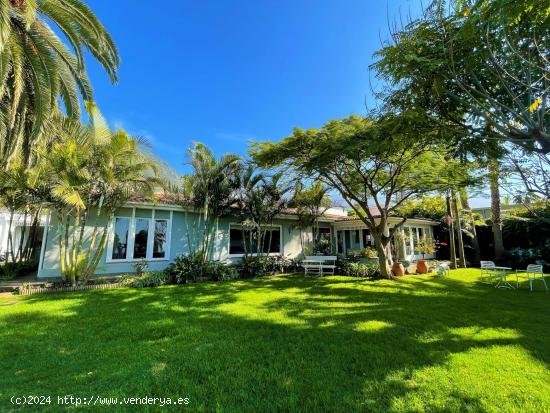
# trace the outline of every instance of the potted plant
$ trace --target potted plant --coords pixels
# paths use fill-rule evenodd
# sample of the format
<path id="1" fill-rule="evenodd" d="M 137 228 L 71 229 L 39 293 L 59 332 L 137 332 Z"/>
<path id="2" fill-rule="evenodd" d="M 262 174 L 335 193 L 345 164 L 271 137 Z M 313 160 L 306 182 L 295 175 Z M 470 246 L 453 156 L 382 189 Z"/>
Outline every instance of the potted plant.
<path id="1" fill-rule="evenodd" d="M 428 272 L 428 268 L 427 264 L 425 260 L 425 255 L 434 253 L 436 248 L 433 242 L 428 240 L 424 235 L 419 240 L 416 246 L 416 250 L 422 255 L 422 259 L 417 261 L 416 265 L 417 269 L 417 273 L 421 274 L 425 274 Z"/>
<path id="2" fill-rule="evenodd" d="M 405 269 L 403 265 L 398 258 L 397 260 L 395 260 L 392 266 L 391 270 L 394 276 L 404 276 L 405 274 Z"/>

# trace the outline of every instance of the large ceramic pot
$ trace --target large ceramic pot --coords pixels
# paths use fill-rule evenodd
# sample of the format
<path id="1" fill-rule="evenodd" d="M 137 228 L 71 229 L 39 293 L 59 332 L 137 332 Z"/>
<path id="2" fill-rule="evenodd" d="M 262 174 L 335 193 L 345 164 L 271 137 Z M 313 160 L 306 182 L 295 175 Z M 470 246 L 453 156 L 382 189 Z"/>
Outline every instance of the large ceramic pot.
<path id="1" fill-rule="evenodd" d="M 428 266 L 426 261 L 422 259 L 416 262 L 416 272 L 419 274 L 424 274 L 428 273 Z"/>
<path id="2" fill-rule="evenodd" d="M 400 262 L 396 261 L 393 265 L 391 270 L 394 276 L 403 276 L 405 273 L 405 271 L 404 267 Z"/>

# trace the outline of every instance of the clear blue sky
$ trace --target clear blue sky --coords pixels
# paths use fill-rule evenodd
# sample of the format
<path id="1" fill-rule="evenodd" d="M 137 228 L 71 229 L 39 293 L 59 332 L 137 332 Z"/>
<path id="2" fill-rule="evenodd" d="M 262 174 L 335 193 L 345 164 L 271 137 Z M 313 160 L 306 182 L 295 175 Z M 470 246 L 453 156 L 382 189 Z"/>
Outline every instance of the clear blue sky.
<path id="1" fill-rule="evenodd" d="M 193 141 L 202 141 L 219 155 L 229 152 L 245 155 L 249 140 L 278 140 L 289 135 L 294 127 L 318 127 L 330 119 L 365 113 L 365 101 L 370 101 L 369 68 L 373 54 L 389 36 L 388 24 L 403 21 L 420 11 L 421 0 L 235 0 L 175 1 L 161 2 L 150 0 L 86 0 L 111 33 L 118 47 L 122 60 L 119 83 L 113 86 L 97 63 L 89 58 L 88 66 L 99 106 L 112 127 L 124 127 L 132 134 L 148 137 L 155 153 L 181 173 L 185 171 L 186 150 Z M 485 196 L 478 196 L 471 201 L 476 206 L 489 204 Z"/>
<path id="2" fill-rule="evenodd" d="M 149 139 L 155 152 L 179 171 L 184 171 L 185 151 L 194 140 L 208 144 L 218 155 L 228 151 L 245 155 L 248 140 L 277 140 L 288 135 L 296 125 L 304 128 L 320 126 L 329 119 L 365 112 L 365 101 L 369 95 L 369 65 L 372 61 L 372 54 L 388 36 L 388 21 L 419 10 L 420 0 L 374 0 L 280 1 L 270 0 L 182 1 L 88 0 L 87 2 L 112 34 L 121 54 L 120 81 L 114 87 L 97 64 L 89 59 L 89 72 L 95 89 L 96 99 L 104 115 L 112 126 L 119 126 Z"/>

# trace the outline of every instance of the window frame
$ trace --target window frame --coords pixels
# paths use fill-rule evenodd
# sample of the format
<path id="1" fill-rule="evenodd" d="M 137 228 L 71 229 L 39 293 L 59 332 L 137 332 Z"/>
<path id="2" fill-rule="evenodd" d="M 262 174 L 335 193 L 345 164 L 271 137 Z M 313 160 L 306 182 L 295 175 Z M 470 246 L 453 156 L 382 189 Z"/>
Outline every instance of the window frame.
<path id="1" fill-rule="evenodd" d="M 228 258 L 242 258 L 247 254 L 241 253 L 230 254 L 231 240 L 231 230 L 232 228 L 241 230 L 242 225 L 238 223 L 231 222 L 228 229 L 227 246 L 227 254 Z M 283 230 L 282 225 L 278 224 L 274 224 L 267 227 L 270 228 L 279 229 L 280 239 L 279 252 L 268 253 L 267 256 L 283 256 L 284 247 L 283 236 Z M 247 255 L 257 256 L 260 254 L 257 252 L 255 253 L 250 253 Z M 261 253 L 262 255 L 266 255 L 265 253 Z"/>
<path id="2" fill-rule="evenodd" d="M 144 259 L 148 262 L 169 261 L 170 257 L 171 235 L 172 231 L 173 211 L 169 210 L 169 218 L 156 218 L 155 213 L 156 209 L 151 209 L 151 217 L 135 217 L 136 208 L 134 206 L 131 216 L 116 215 L 109 221 L 108 236 L 108 242 L 106 250 L 106 263 L 113 263 L 138 262 Z M 129 220 L 129 225 L 126 258 L 118 259 L 112 259 L 114 239 L 114 229 L 117 218 L 125 218 Z M 146 258 L 133 258 L 134 253 L 136 222 L 137 219 L 148 220 L 148 230 Z M 155 226 L 155 221 L 167 221 L 167 227 L 165 256 L 161 258 L 153 258 Z"/>

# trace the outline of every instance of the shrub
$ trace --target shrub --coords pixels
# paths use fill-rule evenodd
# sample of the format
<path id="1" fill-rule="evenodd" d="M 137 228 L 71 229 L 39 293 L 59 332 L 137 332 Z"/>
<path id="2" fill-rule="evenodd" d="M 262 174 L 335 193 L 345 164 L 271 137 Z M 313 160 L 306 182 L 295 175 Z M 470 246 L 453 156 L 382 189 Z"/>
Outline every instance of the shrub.
<path id="1" fill-rule="evenodd" d="M 151 271 L 145 272 L 138 276 L 132 274 L 121 276 L 120 283 L 126 286 L 136 288 L 155 287 L 159 286 L 173 283 L 173 278 L 165 271 Z"/>
<path id="2" fill-rule="evenodd" d="M 33 266 L 26 263 L 10 262 L 6 262 L 0 266 L 0 281 L 5 281 L 10 280 L 18 276 L 23 275 L 33 270 Z"/>
<path id="3" fill-rule="evenodd" d="M 314 251 L 315 253 L 319 253 L 323 255 L 330 255 L 331 251 L 332 251 L 332 247 L 331 243 L 329 239 L 324 239 L 325 238 L 318 240 L 318 241 L 315 246 Z"/>
<path id="4" fill-rule="evenodd" d="M 355 258 L 339 258 L 337 262 L 337 272 L 342 275 L 355 277 L 368 278 L 376 278 L 380 277 L 380 270 L 379 265 L 377 260 L 371 259 L 367 261 L 359 261 Z"/>
<path id="5" fill-rule="evenodd" d="M 219 281 L 227 281 L 239 278 L 239 274 L 237 270 L 234 266 L 226 265 L 220 262 L 208 262 L 206 268 L 207 277 L 212 280 Z"/>
<path id="6" fill-rule="evenodd" d="M 177 256 L 167 269 L 167 273 L 174 277 L 176 283 L 180 284 L 188 282 L 193 282 L 203 278 L 219 281 L 224 281 L 238 278 L 238 273 L 234 267 L 226 265 L 221 262 L 205 262 L 199 254 L 181 255 Z"/>
<path id="7" fill-rule="evenodd" d="M 550 257 L 550 243 L 542 247 L 534 248 L 513 248 L 506 251 L 501 260 L 504 263 L 508 266 L 518 269 L 525 269 L 530 264 L 542 264 L 545 272 L 550 271 L 550 262 L 545 260 L 543 257 Z"/>
<path id="8" fill-rule="evenodd" d="M 282 256 L 264 256 L 246 255 L 242 257 L 239 267 L 241 274 L 244 278 L 269 275 L 291 271 L 296 268 L 296 264 L 294 261 Z"/>
<path id="9" fill-rule="evenodd" d="M 146 270 L 147 272 L 148 264 L 146 260 L 142 258 L 141 260 L 133 264 L 134 269 L 136 276 L 141 276 Z"/>

